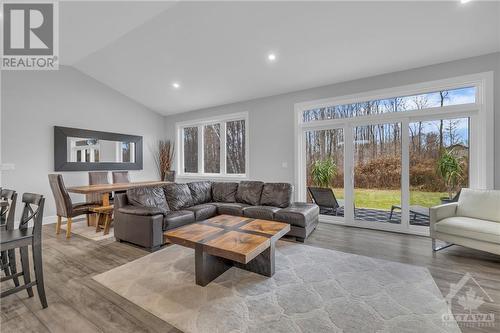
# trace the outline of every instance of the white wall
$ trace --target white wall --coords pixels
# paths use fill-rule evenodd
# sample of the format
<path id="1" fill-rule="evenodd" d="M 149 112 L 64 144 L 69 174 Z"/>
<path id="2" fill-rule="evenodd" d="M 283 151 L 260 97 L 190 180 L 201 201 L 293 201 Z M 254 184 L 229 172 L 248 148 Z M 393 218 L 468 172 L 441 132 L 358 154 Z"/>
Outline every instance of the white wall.
<path id="1" fill-rule="evenodd" d="M 1 101 L 2 119 L 1 126 L 2 162 L 15 164 L 15 170 L 3 171 L 1 181 L 2 187 L 15 189 L 18 193 L 31 192 L 43 194 L 47 198 L 44 216 L 49 217 L 55 215 L 55 205 L 48 182 L 47 174 L 54 172 L 53 139 L 53 125 L 64 126 L 143 136 L 144 168 L 140 171 L 131 171 L 131 180 L 153 180 L 158 179 L 151 153 L 151 147 L 156 140 L 163 137 L 164 129 L 164 117 L 154 112 L 71 67 L 61 66 L 59 71 L 6 71 L 2 73 L 2 90 Z M 63 172 L 63 176 L 67 186 L 88 184 L 88 172 Z M 72 197 L 75 201 L 84 201 L 84 197 L 76 195 Z M 20 204 L 16 211 L 20 215 Z"/>
<path id="2" fill-rule="evenodd" d="M 487 55 L 455 61 L 409 70 L 387 74 L 321 87 L 275 96 L 199 110 L 166 117 L 166 132 L 170 139 L 175 139 L 175 123 L 180 121 L 193 120 L 218 115 L 245 111 L 249 111 L 250 178 L 254 180 L 295 182 L 294 174 L 294 104 L 300 102 L 323 98 L 334 97 L 416 83 L 488 71 L 494 71 L 494 77 L 495 139 L 495 187 L 500 189 L 500 53 Z M 288 168 L 281 167 L 283 162 L 287 163 Z"/>
<path id="3" fill-rule="evenodd" d="M 16 189 L 19 193 L 32 192 L 44 194 L 48 198 L 45 216 L 54 216 L 55 206 L 46 175 L 53 172 L 53 126 L 55 125 L 139 135 L 144 136 L 144 170 L 130 172 L 133 180 L 158 179 L 151 154 L 151 146 L 159 138 L 175 138 L 175 122 L 235 112 L 249 111 L 250 178 L 268 181 L 279 181 L 294 182 L 294 103 L 367 91 L 487 71 L 495 71 L 495 186 L 500 189 L 500 53 L 488 55 L 331 85 L 275 96 L 163 117 L 71 67 L 62 66 L 59 71 L 3 71 L 1 81 L 1 162 L 15 164 L 15 170 L 2 171 L 0 180 L 3 187 Z M 64 172 L 63 176 L 67 185 L 83 185 L 88 183 L 87 172 Z M 83 201 L 83 196 L 76 196 L 74 200 Z M 287 163 L 287 168 L 282 167 L 283 162 Z"/>

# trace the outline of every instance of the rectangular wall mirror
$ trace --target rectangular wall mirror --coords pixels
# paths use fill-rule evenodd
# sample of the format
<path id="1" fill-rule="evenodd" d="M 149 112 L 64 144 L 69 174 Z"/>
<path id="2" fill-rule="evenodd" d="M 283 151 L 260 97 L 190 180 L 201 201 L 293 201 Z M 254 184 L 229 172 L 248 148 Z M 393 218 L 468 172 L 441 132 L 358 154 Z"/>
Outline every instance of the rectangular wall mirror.
<path id="1" fill-rule="evenodd" d="M 80 171 L 103 170 L 141 170 L 143 165 L 142 154 L 142 137 L 138 136 L 71 128 L 54 126 L 54 151 L 55 171 Z"/>

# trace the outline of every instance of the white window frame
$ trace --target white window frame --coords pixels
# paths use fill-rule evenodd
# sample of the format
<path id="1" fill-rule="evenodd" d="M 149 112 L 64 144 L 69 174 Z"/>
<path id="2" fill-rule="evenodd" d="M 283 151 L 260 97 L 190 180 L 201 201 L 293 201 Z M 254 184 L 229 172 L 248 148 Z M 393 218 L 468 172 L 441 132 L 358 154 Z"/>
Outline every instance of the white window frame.
<path id="1" fill-rule="evenodd" d="M 179 122 L 175 124 L 176 130 L 176 149 L 178 153 L 176 158 L 176 162 L 179 178 L 192 178 L 201 179 L 205 178 L 210 179 L 216 178 L 220 179 L 224 178 L 231 179 L 249 179 L 249 121 L 248 112 L 241 112 L 239 113 L 229 114 L 189 121 Z M 245 122 L 245 174 L 227 174 L 226 155 L 227 150 L 226 143 L 226 122 L 244 120 Z M 204 127 L 212 124 L 220 124 L 220 173 L 204 173 Z M 184 160 L 183 129 L 190 127 L 198 127 L 198 173 L 188 173 L 184 172 Z"/>
<path id="2" fill-rule="evenodd" d="M 350 209 L 346 209 L 346 214 L 344 218 L 326 216 L 320 215 L 320 222 L 347 225 L 415 234 L 428 235 L 429 228 L 410 225 L 408 220 L 409 212 L 409 177 L 408 144 L 408 123 L 418 121 L 457 118 L 466 117 L 470 118 L 470 173 L 469 186 L 475 188 L 494 189 L 494 101 L 493 71 L 480 73 L 378 90 L 369 91 L 350 95 L 304 102 L 295 104 L 295 172 L 296 200 L 305 201 L 307 196 L 305 180 L 306 175 L 305 146 L 305 131 L 338 128 L 344 128 L 344 158 L 344 184 L 349 184 L 353 182 L 353 164 L 352 129 L 359 125 L 401 122 L 403 128 L 402 135 L 402 170 L 401 191 L 402 217 L 401 225 L 355 221 Z M 447 106 L 400 112 L 336 119 L 313 121 L 305 123 L 302 120 L 303 111 L 335 105 L 360 103 L 368 101 L 415 95 L 445 90 L 462 88 L 476 86 L 476 99 L 474 103 Z M 344 185 L 345 205 L 351 208 L 354 198 L 351 187 Z"/>

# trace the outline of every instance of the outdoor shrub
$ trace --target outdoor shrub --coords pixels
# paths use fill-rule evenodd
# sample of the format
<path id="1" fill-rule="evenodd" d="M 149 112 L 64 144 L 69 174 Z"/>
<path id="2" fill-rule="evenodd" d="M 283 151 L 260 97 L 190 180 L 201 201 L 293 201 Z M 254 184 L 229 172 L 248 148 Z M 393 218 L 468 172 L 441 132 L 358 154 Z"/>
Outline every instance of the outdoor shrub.
<path id="1" fill-rule="evenodd" d="M 332 184 L 332 179 L 336 176 L 337 172 L 337 167 L 335 163 L 332 159 L 326 159 L 320 160 L 315 161 L 312 165 L 311 172 L 312 182 L 315 186 L 322 187 L 330 187 Z"/>

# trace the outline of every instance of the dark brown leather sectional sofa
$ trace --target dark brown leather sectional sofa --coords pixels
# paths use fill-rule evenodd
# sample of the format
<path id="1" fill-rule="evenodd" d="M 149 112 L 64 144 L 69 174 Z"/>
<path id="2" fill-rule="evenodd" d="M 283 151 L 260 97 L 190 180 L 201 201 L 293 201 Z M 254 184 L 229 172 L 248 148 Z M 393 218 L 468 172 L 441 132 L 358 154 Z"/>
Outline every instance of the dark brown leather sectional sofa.
<path id="1" fill-rule="evenodd" d="M 171 183 L 162 187 L 150 188 L 140 188 L 129 190 L 125 193 L 116 195 L 114 210 L 114 233 L 117 241 L 126 241 L 146 248 L 152 251 L 158 250 L 163 243 L 163 232 L 191 223 L 204 220 L 217 215 L 226 214 L 286 222 L 291 225 L 291 231 L 287 234 L 302 242 L 314 230 L 318 223 L 319 207 L 314 204 L 295 202 L 291 202 L 293 189 L 292 185 L 285 183 L 266 183 L 258 181 L 224 182 L 199 181 L 185 184 Z"/>

